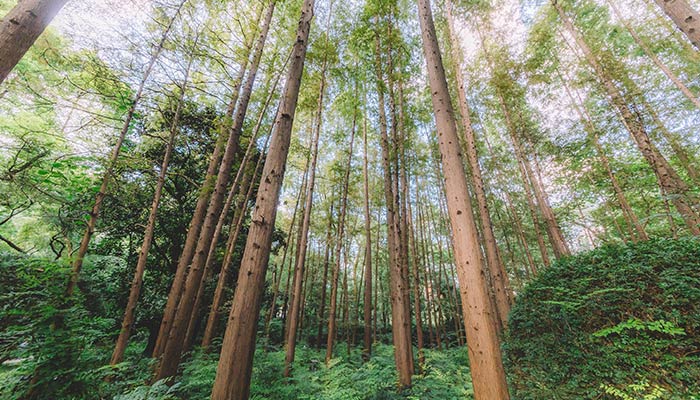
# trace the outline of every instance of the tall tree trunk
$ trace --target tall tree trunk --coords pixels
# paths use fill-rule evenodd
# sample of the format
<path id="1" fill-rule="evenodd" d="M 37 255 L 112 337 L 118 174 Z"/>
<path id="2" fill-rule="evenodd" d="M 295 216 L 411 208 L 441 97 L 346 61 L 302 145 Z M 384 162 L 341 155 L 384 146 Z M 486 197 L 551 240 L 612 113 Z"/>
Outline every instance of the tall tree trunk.
<path id="1" fill-rule="evenodd" d="M 700 217 L 693 208 L 694 203 L 689 197 L 689 188 L 672 167 L 654 144 L 650 140 L 640 116 L 632 111 L 628 105 L 626 100 L 608 73 L 602 66 L 590 47 L 559 4 L 554 2 L 555 7 L 566 29 L 573 37 L 577 44 L 584 54 L 586 59 L 594 70 L 602 85 L 610 98 L 611 102 L 620 114 L 627 129 L 636 143 L 640 151 L 656 175 L 662 194 L 672 196 L 672 202 L 682 217 L 693 235 L 700 235 Z"/>
<path id="2" fill-rule="evenodd" d="M 327 58 L 324 54 L 321 71 L 321 78 L 317 105 L 315 126 L 313 132 L 311 159 L 309 174 L 309 178 L 306 191 L 304 211 L 300 233 L 299 250 L 296 255 L 293 297 L 290 311 L 289 326 L 286 333 L 285 342 L 286 351 L 285 360 L 285 366 L 283 374 L 286 378 L 290 376 L 295 354 L 297 330 L 299 323 L 302 291 L 307 249 L 308 245 L 308 233 L 311 221 L 311 215 L 313 203 L 316 167 L 318 158 L 318 147 L 323 115 L 323 104 L 326 82 L 326 73 L 328 65 Z M 326 44 L 328 39 L 328 31 L 326 31 Z"/>
<path id="3" fill-rule="evenodd" d="M 86 229 L 81 240 L 79 248 L 74 258 L 69 281 L 66 290 L 66 298 L 71 296 L 78 281 L 84 258 L 87 252 L 106 193 L 124 141 L 129 129 L 138 104 L 142 97 L 146 82 L 147 82 L 172 28 L 173 24 L 186 0 L 183 0 L 179 5 L 174 15 L 170 18 L 161 38 L 153 53 L 145 70 L 126 116 L 117 140 L 112 150 L 101 184 L 90 212 Z M 42 3 L 41 8 L 53 7 L 59 3 L 66 3 L 62 0 L 32 0 L 25 3 Z M 1 33 L 5 31 L 5 23 L 13 24 L 11 19 L 4 19 L 0 24 Z M 22 13 L 24 2 L 14 8 Z M 2 67 L 0 67 L 0 84 L 4 77 Z M 2 35 L 0 32 L 0 49 L 5 47 L 2 43 Z M 0 60 L 6 59 L 0 51 Z M 49 6 L 49 2 L 55 5 Z"/>
<path id="4" fill-rule="evenodd" d="M 256 334 L 261 301 L 280 192 L 284 175 L 294 119 L 306 54 L 309 33 L 313 16 L 314 0 L 304 0 L 285 87 L 272 136 L 272 140 L 264 168 L 240 269 L 238 282 L 224 338 L 212 394 L 212 400 L 245 400 L 249 397 L 251 376 Z"/>
<path id="5" fill-rule="evenodd" d="M 67 2 L 69 0 L 21 0 L 4 18 L 0 19 L 0 85 L 8 75 L 54 18 Z"/>
<path id="6" fill-rule="evenodd" d="M 238 183 L 242 176 L 256 146 L 257 137 L 269 104 L 276 90 L 281 77 L 277 76 L 268 97 L 264 103 L 257 122 L 249 141 L 248 147 L 229 191 L 227 200 L 222 211 L 210 245 L 204 272 L 197 295 L 197 298 L 188 329 L 188 342 L 192 340 L 193 333 L 192 329 L 203 293 L 206 278 L 214 262 L 217 243 L 231 205 L 236 194 L 246 189 L 245 197 L 239 201 L 232 222 L 236 221 L 229 231 L 229 236 L 226 246 L 224 256 L 209 312 L 201 345 L 204 349 L 210 345 L 216 330 L 216 325 L 219 315 L 219 310 L 223 301 L 223 295 L 232 261 L 235 248 L 246 215 L 247 205 L 252 195 L 254 183 L 261 171 L 263 155 L 267 149 L 270 139 L 270 134 L 265 138 L 264 150 L 258 159 L 252 176 L 247 176 L 239 191 Z M 279 284 L 279 278 L 276 282 L 275 295 Z"/>
<path id="7" fill-rule="evenodd" d="M 341 204 L 338 222 L 338 231 L 335 244 L 334 255 L 334 264 L 331 285 L 327 343 L 325 361 L 327 366 L 332 358 L 334 342 L 337 335 L 337 301 L 338 283 L 340 271 L 341 253 L 344 244 L 345 232 L 345 223 L 347 211 L 347 200 L 349 188 L 349 180 L 355 131 L 356 127 L 356 114 L 357 110 L 355 108 L 351 132 L 348 163 L 343 180 L 343 185 L 341 197 Z"/>
<path id="8" fill-rule="evenodd" d="M 316 340 L 316 348 L 320 349 L 321 345 L 325 312 L 326 301 L 327 295 L 328 275 L 330 263 L 330 251 L 332 244 L 333 209 L 334 205 L 332 201 L 328 213 L 328 220 L 327 233 L 324 252 L 323 273 L 321 291 L 321 297 L 318 315 L 318 330 Z"/>
<path id="9" fill-rule="evenodd" d="M 244 45 L 245 52 L 242 64 L 235 79 L 231 98 L 227 107 L 226 118 L 219 128 L 219 135 L 210 159 L 207 170 L 188 229 L 185 241 L 178 261 L 174 278 L 170 288 L 153 353 L 153 358 L 160 358 L 164 350 L 182 291 L 186 275 L 195 250 L 207 209 L 210 196 L 216 177 L 217 169 L 221 161 L 224 145 L 231 133 L 232 120 L 249 60 L 250 52 L 252 48 L 252 42 L 248 41 Z M 262 5 L 258 10 L 256 21 L 259 21 L 262 14 Z"/>
<path id="10" fill-rule="evenodd" d="M 410 322 L 406 317 L 405 305 L 407 304 L 404 294 L 406 293 L 404 282 L 404 275 L 401 254 L 400 223 L 398 215 L 398 201 L 395 191 L 395 182 L 390 151 L 389 137 L 387 131 L 387 122 L 384 99 L 384 86 L 381 55 L 381 47 L 379 39 L 379 32 L 375 32 L 375 68 L 377 80 L 378 105 L 379 109 L 384 189 L 386 207 L 389 254 L 390 288 L 390 294 L 392 313 L 392 333 L 393 337 L 395 362 L 399 377 L 399 387 L 405 387 L 410 386 L 412 373 L 412 354 Z"/>
<path id="11" fill-rule="evenodd" d="M 700 49 L 700 13 L 693 9 L 687 0 L 654 0 L 664 12 L 688 38 L 695 47 Z"/>
<path id="12" fill-rule="evenodd" d="M 500 350 L 500 346 L 494 317 L 491 313 L 488 290 L 482 273 L 481 258 L 476 227 L 469 198 L 466 175 L 460 149 L 455 120 L 436 34 L 429 0 L 418 0 L 418 8 L 421 30 L 436 123 L 438 131 L 438 141 L 445 178 L 445 185 L 448 209 L 454 237 L 454 252 L 461 294 L 474 394 L 476 400 L 500 400 L 509 399 L 509 395 Z"/>
<path id="13" fill-rule="evenodd" d="M 372 339 L 371 325 L 372 311 L 372 252 L 371 247 L 372 243 L 371 234 L 371 216 L 369 198 L 368 156 L 367 123 L 367 117 L 365 114 L 363 117 L 363 185 L 364 205 L 365 219 L 364 223 L 365 231 L 365 247 L 364 306 L 363 314 L 364 320 L 363 351 L 363 360 L 368 361 L 371 355 Z"/>
<path id="14" fill-rule="evenodd" d="M 456 36 L 451 2 L 448 0 L 445 4 L 448 30 L 452 52 L 452 57 L 458 92 L 459 111 L 462 118 L 463 130 L 467 157 L 470 168 L 472 181 L 482 227 L 482 232 L 484 239 L 484 246 L 491 284 L 495 299 L 497 312 L 503 327 L 507 329 L 508 315 L 512 301 L 512 295 L 506 271 L 502 262 L 493 230 L 489 208 L 487 203 L 481 169 L 479 162 L 474 131 L 472 126 L 469 107 L 466 96 L 464 81 L 460 69 L 463 59 L 459 46 L 459 41 Z"/>
<path id="15" fill-rule="evenodd" d="M 114 365 L 122 361 L 127 346 L 134 320 L 136 307 L 140 293 L 147 261 L 154 234 L 157 214 L 162 192 L 164 186 L 176 136 L 178 131 L 180 118 L 194 55 L 190 53 L 190 59 L 186 70 L 174 116 L 171 123 L 169 136 L 157 181 L 140 251 L 131 285 L 130 291 L 119 335 L 109 365 Z"/>
<path id="16" fill-rule="evenodd" d="M 180 298 L 167 341 L 164 348 L 160 366 L 156 375 L 156 379 L 161 379 L 175 375 L 180 362 L 185 338 L 190 315 L 193 311 L 194 302 L 204 270 L 204 266 L 215 227 L 220 215 L 226 190 L 230 179 L 231 167 L 238 152 L 239 140 L 256 76 L 276 2 L 270 0 L 255 48 L 251 65 L 237 108 L 236 114 L 218 172 L 215 186 L 210 201 L 191 265 L 188 272 L 183 293 Z"/>

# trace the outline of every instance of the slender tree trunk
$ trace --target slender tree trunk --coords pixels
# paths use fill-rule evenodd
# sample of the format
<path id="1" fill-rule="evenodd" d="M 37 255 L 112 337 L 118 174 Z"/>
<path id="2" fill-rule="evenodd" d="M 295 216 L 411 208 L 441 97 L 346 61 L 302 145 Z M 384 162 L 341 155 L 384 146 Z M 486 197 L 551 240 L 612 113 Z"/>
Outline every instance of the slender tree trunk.
<path id="1" fill-rule="evenodd" d="M 0 85 L 8 75 L 58 13 L 69 0 L 21 0 L 4 18 L 0 19 Z"/>
<path id="2" fill-rule="evenodd" d="M 290 376 L 295 354 L 297 330 L 301 304 L 301 298 L 308 243 L 308 233 L 311 221 L 311 215 L 313 203 L 316 167 L 318 158 L 318 148 L 323 112 L 323 103 L 325 91 L 327 66 L 328 66 L 327 58 L 324 56 L 321 72 L 321 78 L 312 143 L 311 161 L 309 173 L 309 178 L 306 191 L 304 211 L 300 233 L 299 250 L 296 255 L 293 300 L 291 306 L 289 322 L 289 326 L 286 333 L 285 342 L 286 351 L 285 360 L 285 368 L 283 374 L 286 378 Z M 326 43 L 329 35 L 326 32 Z"/>
<path id="3" fill-rule="evenodd" d="M 438 141 L 444 174 L 447 202 L 454 238 L 454 251 L 461 294 L 474 394 L 476 400 L 496 400 L 509 399 L 509 395 L 500 350 L 500 346 L 494 317 L 491 313 L 488 290 L 482 273 L 481 258 L 476 227 L 469 198 L 466 175 L 460 149 L 455 120 L 441 56 L 435 31 L 429 0 L 418 0 L 418 9 L 424 49 L 438 134 Z"/>
<path id="4" fill-rule="evenodd" d="M 142 244 L 133 278 L 120 332 L 109 365 L 114 365 L 122 361 L 127 346 L 134 320 L 136 307 L 140 293 L 148 257 L 154 234 L 157 213 L 169 165 L 178 128 L 191 68 L 194 57 L 191 53 L 184 78 L 174 116 L 171 122 L 170 132 L 155 189 Z"/>
<path id="5" fill-rule="evenodd" d="M 231 167 L 238 152 L 238 144 L 257 72 L 276 2 L 272 0 L 268 6 L 263 24 L 261 28 L 246 82 L 243 88 L 232 128 L 226 146 L 218 172 L 215 186 L 210 201 L 191 265 L 188 272 L 183 293 L 179 301 L 167 341 L 164 348 L 160 367 L 156 375 L 156 379 L 168 378 L 175 375 L 180 362 L 190 314 L 192 313 L 195 299 L 203 273 L 204 266 L 215 227 L 220 215 L 226 190 L 230 179 Z"/>
<path id="6" fill-rule="evenodd" d="M 66 290 L 66 298 L 71 296 L 78 281 L 84 258 L 87 252 L 106 193 L 124 141 L 129 129 L 138 104 L 142 97 L 146 82 L 147 82 L 172 28 L 173 23 L 179 14 L 182 7 L 187 0 L 183 0 L 179 5 L 175 14 L 170 19 L 157 46 L 154 51 L 145 70 L 126 116 L 117 140 L 112 150 L 106 171 L 102 177 L 102 181 L 90 213 L 86 229 L 81 240 L 79 248 L 74 258 L 70 278 Z M 23 7 L 28 3 L 42 3 L 41 8 L 48 11 L 59 3 L 66 3 L 62 0 L 25 0 L 12 11 L 27 12 Z M 3 42 L 6 23 L 13 25 L 12 18 L 7 18 L 0 21 L 0 49 L 5 47 Z M 0 67 L 0 84 L 6 75 L 3 71 L 3 67 Z M 4 61 L 5 57 L 1 50 L 0 51 L 0 66 Z M 7 37 L 13 43 L 13 38 Z"/>
<path id="7" fill-rule="evenodd" d="M 316 348 L 320 350 L 323 331 L 323 326 L 325 314 L 326 299 L 327 295 L 328 276 L 330 261 L 330 251 L 332 243 L 333 210 L 333 202 L 331 202 L 330 208 L 328 214 L 328 223 L 324 254 L 323 273 L 321 298 L 318 315 L 318 329 L 316 341 Z"/>
<path id="8" fill-rule="evenodd" d="M 467 159 L 469 163 L 474 190 L 481 221 L 485 252 L 493 292 L 495 299 L 497 312 L 503 327 L 507 329 L 508 315 L 512 301 L 508 278 L 499 252 L 492 225 L 490 213 L 486 199 L 481 169 L 478 158 L 475 136 L 472 126 L 469 107 L 466 98 L 464 81 L 460 69 L 463 58 L 459 48 L 460 44 L 456 37 L 451 2 L 448 0 L 445 6 L 454 67 L 458 93 L 459 110 L 462 120 Z"/>
<path id="9" fill-rule="evenodd" d="M 219 135 L 208 166 L 207 170 L 190 223 L 183 248 L 179 258 L 174 278 L 170 288 L 153 353 L 153 358 L 160 358 L 164 350 L 182 291 L 186 275 L 195 250 L 207 209 L 210 196 L 216 177 L 217 169 L 221 161 L 224 145 L 231 133 L 231 124 L 236 105 L 240 94 L 240 90 L 249 61 L 250 51 L 252 47 L 252 42 L 248 42 L 244 45 L 245 51 L 244 60 L 234 81 L 234 88 L 227 108 L 226 117 L 219 130 Z M 259 7 L 256 20 L 259 21 L 262 13 L 262 7 Z"/>
<path id="10" fill-rule="evenodd" d="M 693 45 L 700 50 L 700 13 L 693 9 L 687 0 L 654 0 L 664 12 L 688 38 Z"/>
<path id="11" fill-rule="evenodd" d="M 672 196 L 672 202 L 682 217 L 693 235 L 700 235 L 700 217 L 693 208 L 695 202 L 689 199 L 689 188 L 656 147 L 651 141 L 639 116 L 630 109 L 624 97 L 607 72 L 602 66 L 588 44 L 558 3 L 553 3 L 566 29 L 574 38 L 577 44 L 584 54 L 587 61 L 595 71 L 603 87 L 609 96 L 612 104 L 620 114 L 627 129 L 636 143 L 640 151 L 656 175 L 662 193 Z"/>
<path id="12" fill-rule="evenodd" d="M 390 286 L 392 315 L 392 327 L 395 361 L 399 377 L 399 387 L 405 387 L 410 386 L 412 373 L 412 348 L 410 338 L 410 321 L 406 317 L 404 293 L 406 293 L 403 280 L 404 275 L 401 254 L 400 225 L 398 214 L 398 203 L 394 189 L 395 185 L 393 176 L 387 127 L 384 98 L 384 87 L 381 57 L 381 48 L 378 31 L 375 35 L 375 66 L 377 81 L 378 104 L 379 108 L 384 189 L 387 212 L 387 221 L 389 256 Z"/>
<path id="13" fill-rule="evenodd" d="M 272 237 L 281 187 L 283 179 L 303 70 L 314 5 L 314 0 L 304 0 L 301 11 L 301 15 L 286 83 L 272 136 L 272 140 L 264 168 L 240 269 L 238 283 L 229 317 L 212 393 L 212 400 L 246 400 L 249 396 L 253 356 L 255 348 L 255 338 L 262 294 L 264 288 L 265 274 L 269 258 Z"/>
<path id="14" fill-rule="evenodd" d="M 341 204 L 338 225 L 338 233 L 336 239 L 334 254 L 334 265 L 331 286 L 329 313 L 327 343 L 325 361 L 327 366 L 332 358 L 334 342 L 337 335 L 337 301 L 338 283 L 340 271 L 341 253 L 345 236 L 345 222 L 347 210 L 347 200 L 349 188 L 349 178 L 351 166 L 352 154 L 356 124 L 356 114 L 357 110 L 355 108 L 351 132 L 348 163 L 343 180 L 343 187 L 341 197 Z"/>
<path id="15" fill-rule="evenodd" d="M 367 123 L 367 115 L 363 116 L 363 142 L 364 146 L 363 155 L 363 192 L 364 196 L 365 226 L 365 248 L 364 305 L 363 315 L 364 319 L 363 353 L 363 360 L 368 361 L 371 355 L 372 339 L 371 325 L 372 311 L 372 252 L 371 247 L 372 243 L 371 234 L 371 218 L 369 198 L 368 156 Z"/>

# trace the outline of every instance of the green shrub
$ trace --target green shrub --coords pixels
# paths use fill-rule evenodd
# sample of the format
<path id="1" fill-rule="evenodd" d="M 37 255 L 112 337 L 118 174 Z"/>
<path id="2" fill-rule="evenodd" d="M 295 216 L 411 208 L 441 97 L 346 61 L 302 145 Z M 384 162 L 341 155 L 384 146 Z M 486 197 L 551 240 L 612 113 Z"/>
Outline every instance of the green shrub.
<path id="1" fill-rule="evenodd" d="M 693 239 L 659 240 L 627 245 L 611 245 L 560 260 L 544 271 L 519 295 L 510 317 L 509 333 L 504 348 L 513 397 L 519 400 L 538 399 L 691 399 L 700 396 L 700 241 Z"/>

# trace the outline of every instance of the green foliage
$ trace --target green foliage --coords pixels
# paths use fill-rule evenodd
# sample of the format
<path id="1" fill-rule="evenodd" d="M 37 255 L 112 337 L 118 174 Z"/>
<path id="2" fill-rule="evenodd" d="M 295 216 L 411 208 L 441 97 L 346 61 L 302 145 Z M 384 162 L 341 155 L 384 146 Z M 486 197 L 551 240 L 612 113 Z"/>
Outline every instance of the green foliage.
<path id="1" fill-rule="evenodd" d="M 697 378 L 700 372 L 700 243 L 696 239 L 659 240 L 627 245 L 605 246 L 589 252 L 560 260 L 530 283 L 520 295 L 511 315 L 508 339 L 504 347 L 514 397 L 520 399 L 565 398 L 634 398 L 685 399 L 700 394 Z"/>

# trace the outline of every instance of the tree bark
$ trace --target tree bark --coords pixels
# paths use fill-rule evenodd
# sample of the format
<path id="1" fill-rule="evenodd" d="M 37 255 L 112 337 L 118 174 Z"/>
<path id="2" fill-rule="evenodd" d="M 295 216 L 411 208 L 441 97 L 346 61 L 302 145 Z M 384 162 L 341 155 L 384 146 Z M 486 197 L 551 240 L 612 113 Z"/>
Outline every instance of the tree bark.
<path id="1" fill-rule="evenodd" d="M 476 227 L 469 198 L 467 183 L 452 106 L 436 34 L 429 0 L 418 0 L 418 8 L 421 30 L 435 117 L 438 133 L 438 142 L 442 160 L 448 209 L 454 237 L 454 251 L 461 294 L 474 394 L 476 400 L 502 400 L 509 399 L 509 395 L 500 350 L 500 346 L 495 321 L 491 311 L 487 287 L 482 271 L 481 258 Z"/>
<path id="2" fill-rule="evenodd" d="M 363 118 L 363 188 L 365 219 L 364 223 L 365 231 L 365 248 L 364 305 L 363 313 L 364 321 L 363 350 L 363 360 L 366 361 L 370 360 L 372 349 L 372 334 L 371 330 L 372 306 L 372 252 L 371 247 L 372 243 L 371 234 L 371 217 L 369 197 L 368 157 L 367 120 L 366 114 Z"/>
<path id="3" fill-rule="evenodd" d="M 686 34 L 691 43 L 697 48 L 700 49 L 700 13 L 693 9 L 687 0 L 654 0 L 668 17 L 675 23 L 679 30 Z"/>
<path id="4" fill-rule="evenodd" d="M 512 295 L 507 274 L 499 252 L 493 229 L 490 213 L 486 198 L 481 168 L 479 163 L 474 130 L 472 126 L 469 107 L 466 97 L 464 81 L 460 69 L 463 58 L 459 46 L 459 41 L 456 37 L 451 2 L 448 0 L 445 6 L 454 67 L 458 93 L 459 110 L 462 120 L 466 153 L 470 169 L 473 186 L 482 227 L 482 232 L 484 239 L 485 254 L 490 275 L 491 284 L 495 299 L 498 316 L 504 329 L 507 328 L 508 315 L 512 301 Z"/>
<path id="5" fill-rule="evenodd" d="M 69 0 L 20 0 L 17 5 L 0 20 L 0 85 L 8 75 L 67 2 Z"/>
<path id="6" fill-rule="evenodd" d="M 168 338 L 165 344 L 159 370 L 156 375 L 157 380 L 170 377 L 175 375 L 181 359 L 189 318 L 192 313 L 197 292 L 202 278 L 204 267 L 214 230 L 222 209 L 224 196 L 230 179 L 231 167 L 238 152 L 239 140 L 256 76 L 273 13 L 276 1 L 271 1 L 268 6 L 263 24 L 261 28 L 246 82 L 242 90 L 235 117 L 218 172 L 214 188 L 199 237 L 192 262 L 188 272 L 183 293 L 180 297 Z"/>
<path id="7" fill-rule="evenodd" d="M 240 93 L 240 90 L 249 61 L 250 51 L 252 47 L 252 42 L 248 42 L 244 45 L 245 51 L 244 60 L 234 81 L 234 86 L 227 110 L 225 119 L 219 128 L 219 134 L 207 170 L 188 229 L 184 245 L 178 261 L 174 278 L 170 288 L 153 353 L 153 358 L 160 358 L 167 342 L 173 319 L 182 293 L 186 275 L 195 250 L 207 209 L 208 203 L 216 177 L 216 173 L 221 160 L 224 145 L 231 133 L 231 122 Z M 262 7 L 259 7 L 256 20 L 259 21 L 262 13 Z"/>
<path id="8" fill-rule="evenodd" d="M 235 225 L 229 231 L 229 238 L 226 245 L 224 256 L 209 312 L 201 345 L 204 349 L 210 345 L 215 333 L 219 312 L 223 298 L 223 294 L 237 241 L 240 234 L 247 209 L 247 204 L 251 197 L 254 186 L 253 182 L 260 172 L 263 158 L 261 154 L 257 160 L 255 170 L 250 180 L 241 186 L 247 190 L 244 198 L 238 205 L 238 219 L 234 215 Z M 269 104 L 273 97 L 281 76 L 277 76 L 270 93 L 262 107 L 258 120 L 249 141 L 248 147 L 229 191 L 228 197 L 220 216 L 210 247 L 205 266 L 205 272 L 196 298 L 200 301 L 204 287 L 204 280 L 214 261 L 218 239 L 235 194 L 240 191 L 237 190 L 238 182 L 243 174 L 252 154 L 252 150 L 256 145 L 257 137 Z M 193 313 L 188 330 L 188 337 L 191 341 L 194 318 L 196 313 Z M 270 134 L 268 133 L 263 147 L 266 152 L 270 139 Z M 273 297 L 273 303 L 280 280 L 276 280 L 276 286 Z M 199 310 L 197 301 L 194 310 Z"/>
<path id="9" fill-rule="evenodd" d="M 309 33 L 313 16 L 314 0 L 304 0 L 285 86 L 261 180 L 252 217 L 252 221 L 241 263 L 238 282 L 229 317 L 212 393 L 212 400 L 246 400 L 249 396 L 253 357 L 255 349 L 255 338 L 262 294 L 264 288 L 265 274 L 269 258 L 272 236 L 289 147 L 293 124 L 305 60 Z"/>

